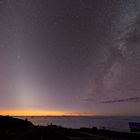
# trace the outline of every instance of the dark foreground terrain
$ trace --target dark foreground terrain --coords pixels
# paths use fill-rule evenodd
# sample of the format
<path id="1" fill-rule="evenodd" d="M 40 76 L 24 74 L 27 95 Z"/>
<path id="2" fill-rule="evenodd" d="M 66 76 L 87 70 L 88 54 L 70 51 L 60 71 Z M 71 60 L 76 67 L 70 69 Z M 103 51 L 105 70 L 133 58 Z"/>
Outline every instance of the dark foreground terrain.
<path id="1" fill-rule="evenodd" d="M 99 130 L 96 128 L 95 127 L 91 129 L 87 128 L 75 129 L 71 129 L 55 126 L 57 125 L 50 125 L 45 127 L 41 126 L 35 126 L 30 122 L 27 120 L 23 120 L 17 119 L 10 117 L 9 116 L 5 117 L 0 116 L 0 140 L 140 140 L 140 134 L 132 133 L 127 133 L 117 132 L 106 130 Z"/>

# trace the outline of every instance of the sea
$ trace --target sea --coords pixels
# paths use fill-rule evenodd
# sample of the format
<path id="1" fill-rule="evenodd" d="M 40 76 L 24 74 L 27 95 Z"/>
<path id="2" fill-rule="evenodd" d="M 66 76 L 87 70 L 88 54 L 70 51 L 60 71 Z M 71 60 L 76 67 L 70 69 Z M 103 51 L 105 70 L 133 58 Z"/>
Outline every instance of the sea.
<path id="1" fill-rule="evenodd" d="M 27 117 L 23 116 L 25 117 L 17 117 L 15 118 L 26 119 L 26 118 L 30 121 L 35 125 L 46 126 L 52 124 L 68 128 L 81 128 L 85 127 L 88 128 L 97 127 L 99 129 L 107 129 L 116 131 L 129 132 L 130 132 L 129 123 L 130 122 L 140 122 L 140 116 L 129 116 L 125 117 L 115 116 L 111 117 L 107 116 L 40 116 L 42 117 L 34 116 Z"/>

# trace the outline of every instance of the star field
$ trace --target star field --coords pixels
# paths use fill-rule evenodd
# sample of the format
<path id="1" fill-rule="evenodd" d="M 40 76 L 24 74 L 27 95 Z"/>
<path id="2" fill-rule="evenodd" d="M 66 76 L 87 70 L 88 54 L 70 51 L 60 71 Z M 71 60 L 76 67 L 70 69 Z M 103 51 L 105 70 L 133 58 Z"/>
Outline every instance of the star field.
<path id="1" fill-rule="evenodd" d="M 65 0 L 0 0 L 0 80 L 0 111 L 24 110 L 47 111 L 70 113 L 74 112 L 83 113 L 91 113 L 99 115 L 139 115 L 140 70 L 140 11 L 140 4 L 139 0 Z"/>

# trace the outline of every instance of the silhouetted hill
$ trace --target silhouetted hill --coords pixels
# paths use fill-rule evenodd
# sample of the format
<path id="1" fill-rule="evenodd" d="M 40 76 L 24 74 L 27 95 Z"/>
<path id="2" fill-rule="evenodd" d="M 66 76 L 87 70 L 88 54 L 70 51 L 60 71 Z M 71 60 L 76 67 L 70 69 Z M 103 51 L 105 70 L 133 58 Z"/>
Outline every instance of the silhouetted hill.
<path id="1" fill-rule="evenodd" d="M 140 134 L 132 133 L 118 132 L 106 130 L 102 130 L 95 128 L 97 127 L 89 128 L 73 129 L 67 128 L 63 128 L 63 127 L 51 124 L 47 126 L 35 126 L 30 122 L 26 119 L 27 120 L 23 120 L 15 118 L 8 116 L 0 116 L 0 140 L 54 140 L 78 140 L 140 140 Z"/>
<path id="2" fill-rule="evenodd" d="M 15 118 L 8 116 L 0 116 L 0 129 L 6 129 L 15 128 L 26 127 L 34 124 L 32 124 L 32 123 L 27 120 L 23 120 L 16 118 Z"/>

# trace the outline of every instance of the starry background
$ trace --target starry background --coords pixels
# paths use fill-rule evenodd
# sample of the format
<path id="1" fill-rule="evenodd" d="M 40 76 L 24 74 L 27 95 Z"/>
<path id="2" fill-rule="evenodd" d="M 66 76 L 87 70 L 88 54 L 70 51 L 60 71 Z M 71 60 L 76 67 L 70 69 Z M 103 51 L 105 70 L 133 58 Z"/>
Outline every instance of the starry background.
<path id="1" fill-rule="evenodd" d="M 140 0 L 0 0 L 0 109 L 1 113 L 11 111 L 25 111 L 59 112 L 66 114 L 79 114 L 112 115 L 140 115 L 139 107 L 140 105 L 140 24 Z"/>

